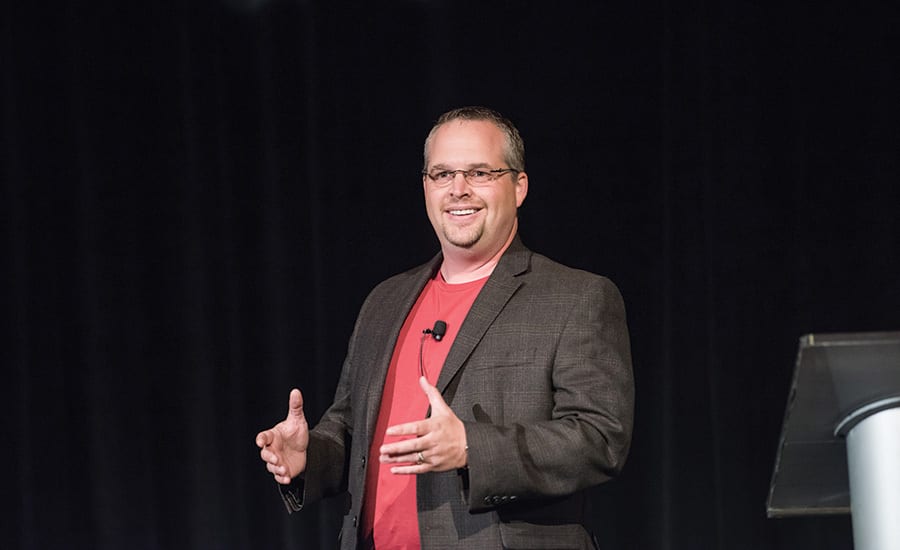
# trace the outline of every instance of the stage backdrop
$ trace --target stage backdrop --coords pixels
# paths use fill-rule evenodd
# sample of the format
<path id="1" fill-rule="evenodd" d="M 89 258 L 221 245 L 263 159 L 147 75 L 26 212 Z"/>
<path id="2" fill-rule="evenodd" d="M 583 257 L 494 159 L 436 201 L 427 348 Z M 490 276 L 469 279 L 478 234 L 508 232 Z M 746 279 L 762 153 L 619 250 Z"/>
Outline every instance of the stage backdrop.
<path id="1" fill-rule="evenodd" d="M 2 548 L 178 549 L 332 548 L 336 542 L 341 503 L 322 503 L 289 518 L 253 444 L 255 433 L 284 417 L 290 387 L 304 389 L 308 417 L 316 421 L 330 402 L 355 314 L 367 292 L 383 278 L 429 259 L 438 247 L 423 210 L 420 177 L 422 140 L 434 119 L 446 109 L 467 104 L 488 104 L 517 121 L 526 141 L 531 193 L 520 213 L 523 242 L 558 261 L 607 275 L 620 286 L 629 310 L 637 394 L 633 450 L 622 477 L 592 492 L 589 523 L 606 549 L 850 549 L 849 517 L 766 520 L 765 503 L 799 335 L 811 332 L 900 330 L 898 75 L 897 10 L 891 3 L 851 8 L 841 1 L 778 8 L 734 0 L 648 3 L 598 2 L 302 1 L 200 0 L 193 2 L 8 2 L 2 14 L 2 347 Z"/>

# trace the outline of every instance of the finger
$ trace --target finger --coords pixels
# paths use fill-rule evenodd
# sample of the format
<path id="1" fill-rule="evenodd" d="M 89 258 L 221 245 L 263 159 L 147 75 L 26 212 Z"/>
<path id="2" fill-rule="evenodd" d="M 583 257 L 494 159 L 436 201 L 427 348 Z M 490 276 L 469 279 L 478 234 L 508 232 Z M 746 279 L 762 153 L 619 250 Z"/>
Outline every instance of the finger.
<path id="1" fill-rule="evenodd" d="M 261 448 L 271 444 L 274 439 L 274 435 L 271 430 L 266 430 L 257 434 L 255 442 L 257 446 Z"/>
<path id="2" fill-rule="evenodd" d="M 414 452 L 408 452 L 401 454 L 381 454 L 379 457 L 379 461 L 386 464 L 391 463 L 401 463 L 418 464 L 418 451 Z"/>
<path id="3" fill-rule="evenodd" d="M 287 472 L 285 467 L 280 465 L 276 465 L 270 463 L 266 465 L 266 470 L 276 476 L 285 476 Z"/>
<path id="4" fill-rule="evenodd" d="M 286 470 L 283 467 L 280 471 L 279 469 L 270 467 L 270 465 L 267 465 L 267 470 L 272 474 L 274 479 L 280 484 L 290 484 L 292 480 L 291 476 L 287 474 Z"/>
<path id="5" fill-rule="evenodd" d="M 422 438 L 414 438 L 382 445 L 379 450 L 380 454 L 395 457 L 397 456 L 413 454 L 428 447 L 427 441 L 423 441 Z"/>
<path id="6" fill-rule="evenodd" d="M 431 466 L 424 463 L 420 465 L 397 466 L 390 468 L 390 473 L 398 475 L 408 475 L 423 474 L 431 471 Z"/>
<path id="7" fill-rule="evenodd" d="M 297 419 L 303 419 L 303 400 L 301 391 L 295 388 L 290 392 L 289 403 L 288 418 L 293 417 Z"/>
<path id="8" fill-rule="evenodd" d="M 289 476 L 283 476 L 275 475 L 273 476 L 277 483 L 284 485 L 289 485 L 293 479 Z"/>
<path id="9" fill-rule="evenodd" d="M 388 427 L 385 433 L 390 436 L 413 435 L 424 435 L 427 431 L 427 421 L 416 421 Z"/>
<path id="10" fill-rule="evenodd" d="M 383 464 L 392 464 L 405 467 L 410 466 L 420 466 L 425 465 L 430 466 L 432 463 L 424 451 L 418 450 L 416 451 L 403 454 L 389 455 L 383 454 L 379 456 L 379 462 Z"/>
<path id="11" fill-rule="evenodd" d="M 396 464 L 400 462 L 410 464 L 415 463 L 416 459 L 416 454 L 404 453 L 402 454 L 382 454 L 378 456 L 378 462 L 385 464 Z"/>
<path id="12" fill-rule="evenodd" d="M 272 464 L 278 464 L 278 455 L 264 448 L 264 449 L 260 451 L 260 457 L 264 462 Z"/>
<path id="13" fill-rule="evenodd" d="M 429 383 L 426 377 L 422 376 L 419 380 L 420 386 L 426 395 L 432 410 L 432 415 L 436 412 L 445 412 L 450 409 L 444 400 L 439 390 L 434 386 Z"/>

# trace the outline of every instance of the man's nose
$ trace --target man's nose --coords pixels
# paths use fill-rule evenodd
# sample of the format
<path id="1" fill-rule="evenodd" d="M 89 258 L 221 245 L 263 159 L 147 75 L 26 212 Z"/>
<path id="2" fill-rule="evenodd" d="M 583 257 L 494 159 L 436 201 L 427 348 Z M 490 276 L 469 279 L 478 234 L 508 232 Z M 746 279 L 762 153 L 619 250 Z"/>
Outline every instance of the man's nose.
<path id="1" fill-rule="evenodd" d="M 462 196 L 468 194 L 469 185 L 464 172 L 460 171 L 456 171 L 450 183 L 450 191 L 453 196 Z"/>

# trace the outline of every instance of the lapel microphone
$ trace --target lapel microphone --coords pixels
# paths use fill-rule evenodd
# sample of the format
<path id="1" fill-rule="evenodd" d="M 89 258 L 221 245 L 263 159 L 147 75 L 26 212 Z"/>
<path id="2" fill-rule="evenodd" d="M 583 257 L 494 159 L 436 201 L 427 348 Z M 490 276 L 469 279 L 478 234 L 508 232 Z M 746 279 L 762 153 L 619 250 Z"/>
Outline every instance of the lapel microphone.
<path id="1" fill-rule="evenodd" d="M 423 352 L 424 342 L 428 334 L 431 334 L 435 341 L 441 341 L 446 332 L 447 328 L 446 322 L 440 320 L 436 320 L 433 328 L 429 329 L 427 328 L 422 331 L 423 335 L 420 340 L 419 353 L 419 372 L 420 376 L 426 376 L 423 357 Z"/>
<path id="2" fill-rule="evenodd" d="M 435 341 L 441 341 L 446 332 L 447 328 L 446 322 L 440 320 L 436 320 L 433 328 L 422 330 L 424 335 L 431 334 Z"/>

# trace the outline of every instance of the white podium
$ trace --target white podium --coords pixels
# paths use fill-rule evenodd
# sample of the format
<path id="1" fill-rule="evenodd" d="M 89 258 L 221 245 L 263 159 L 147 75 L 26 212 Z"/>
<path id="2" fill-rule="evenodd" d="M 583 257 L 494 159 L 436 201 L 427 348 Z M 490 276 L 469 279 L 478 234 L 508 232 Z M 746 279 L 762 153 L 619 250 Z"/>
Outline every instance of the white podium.
<path id="1" fill-rule="evenodd" d="M 810 334 L 801 338 L 767 503 L 767 513 L 770 518 L 795 516 L 851 513 L 855 550 L 900 550 L 900 332 L 841 334 Z"/>

